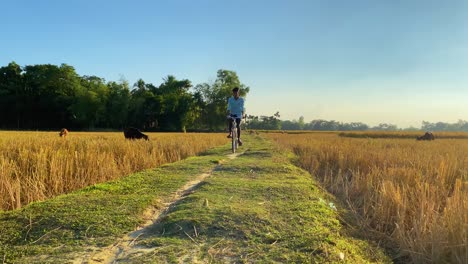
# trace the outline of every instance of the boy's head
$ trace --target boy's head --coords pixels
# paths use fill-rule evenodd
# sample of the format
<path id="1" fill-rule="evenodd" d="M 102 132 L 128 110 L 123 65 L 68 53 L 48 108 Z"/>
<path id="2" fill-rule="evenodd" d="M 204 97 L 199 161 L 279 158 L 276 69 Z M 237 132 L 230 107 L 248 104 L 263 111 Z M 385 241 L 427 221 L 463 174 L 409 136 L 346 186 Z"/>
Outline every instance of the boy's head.
<path id="1" fill-rule="evenodd" d="M 232 89 L 233 95 L 233 96 L 237 98 L 238 96 L 239 98 L 239 87 L 236 87 Z"/>

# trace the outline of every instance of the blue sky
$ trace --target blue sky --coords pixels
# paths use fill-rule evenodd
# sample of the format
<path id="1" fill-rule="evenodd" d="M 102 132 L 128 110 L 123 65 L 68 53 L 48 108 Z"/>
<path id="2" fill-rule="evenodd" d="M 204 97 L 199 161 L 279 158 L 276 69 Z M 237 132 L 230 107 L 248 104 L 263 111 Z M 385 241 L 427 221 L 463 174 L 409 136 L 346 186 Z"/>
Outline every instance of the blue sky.
<path id="1" fill-rule="evenodd" d="M 271 115 L 279 110 L 282 119 L 297 119 L 302 115 L 307 122 L 314 119 L 336 120 L 346 122 L 362 122 L 373 125 L 383 122 L 396 124 L 400 127 L 421 126 L 422 121 L 454 123 L 459 119 L 468 120 L 468 1 L 366 0 L 348 0 L 232 1 L 207 0 L 137 1 L 78 0 L 62 1 L 4 1 L 0 4 L 1 16 L 0 67 L 14 61 L 21 65 L 65 63 L 74 66 L 79 75 L 96 75 L 112 82 L 124 78 L 132 84 L 139 78 L 158 86 L 168 74 L 191 80 L 194 85 L 215 80 L 218 68 L 236 71 L 242 83 L 252 87 L 246 102 L 248 114 Z"/>

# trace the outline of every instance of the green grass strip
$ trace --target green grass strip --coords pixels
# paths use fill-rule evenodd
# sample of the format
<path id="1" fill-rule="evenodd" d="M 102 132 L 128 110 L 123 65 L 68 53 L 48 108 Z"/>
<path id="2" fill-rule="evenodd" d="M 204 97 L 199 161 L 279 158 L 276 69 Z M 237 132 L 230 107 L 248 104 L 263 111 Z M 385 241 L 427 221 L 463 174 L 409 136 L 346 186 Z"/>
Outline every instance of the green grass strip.
<path id="1" fill-rule="evenodd" d="M 289 155 L 275 151 L 270 143 L 260 138 L 248 142 L 248 150 L 241 156 L 220 166 L 196 191 L 177 204 L 160 223 L 154 225 L 147 234 L 138 238 L 137 245 L 150 251 L 126 256 L 117 260 L 123 263 L 305 263 L 333 263 L 337 262 L 356 263 L 390 263 L 391 261 L 379 248 L 366 241 L 348 236 L 339 220 L 338 213 L 330 203 L 331 197 L 322 191 L 308 173 L 291 164 Z"/>

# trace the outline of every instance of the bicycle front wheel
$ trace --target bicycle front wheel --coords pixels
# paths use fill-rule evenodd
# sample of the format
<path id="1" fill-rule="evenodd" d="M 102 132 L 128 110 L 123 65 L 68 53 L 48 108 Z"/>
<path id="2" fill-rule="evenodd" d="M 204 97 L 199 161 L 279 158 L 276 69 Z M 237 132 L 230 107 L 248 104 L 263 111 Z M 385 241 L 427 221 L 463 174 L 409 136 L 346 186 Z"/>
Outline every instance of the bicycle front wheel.
<path id="1" fill-rule="evenodd" d="M 238 145 L 237 133 L 237 129 L 233 129 L 232 136 L 232 153 L 235 153 L 237 149 Z"/>

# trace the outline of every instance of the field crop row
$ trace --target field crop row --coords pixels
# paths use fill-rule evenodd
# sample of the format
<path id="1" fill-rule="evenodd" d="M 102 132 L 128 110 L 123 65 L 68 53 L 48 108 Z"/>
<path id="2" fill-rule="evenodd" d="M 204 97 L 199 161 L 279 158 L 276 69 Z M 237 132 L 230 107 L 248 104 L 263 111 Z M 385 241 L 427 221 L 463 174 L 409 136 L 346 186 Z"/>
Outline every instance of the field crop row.
<path id="1" fill-rule="evenodd" d="M 122 133 L 73 133 L 65 138 L 59 138 L 58 133 L 46 132 L 12 132 L 0 132 L 0 210 L 7 210 L 19 208 L 29 203 L 46 199 L 60 194 L 67 193 L 94 184 L 119 178 L 131 173 L 182 159 L 196 154 L 226 142 L 225 136 L 221 134 L 148 133 L 150 141 L 139 141 L 125 140 Z"/>
<path id="2" fill-rule="evenodd" d="M 348 132 L 341 132 L 337 135 L 344 137 L 361 138 L 392 138 L 411 139 L 415 139 L 420 136 L 424 136 L 424 132 L 418 131 L 411 132 L 397 131 L 393 131 L 389 132 L 385 131 L 358 131 L 360 132 L 353 131 Z M 435 139 L 468 139 L 468 133 L 464 132 L 434 132 Z"/>
<path id="3" fill-rule="evenodd" d="M 298 163 L 312 174 L 318 177 L 327 189 L 346 201 L 359 218 L 362 225 L 384 234 L 393 243 L 397 243 L 400 248 L 400 253 L 410 258 L 414 263 L 466 263 L 468 256 L 468 139 L 438 139 L 428 142 L 422 142 L 411 139 L 394 139 L 352 138 L 338 137 L 336 133 L 324 134 L 316 134 L 299 135 L 277 134 L 268 134 L 269 137 L 285 148 L 292 150 L 298 157 Z"/>

